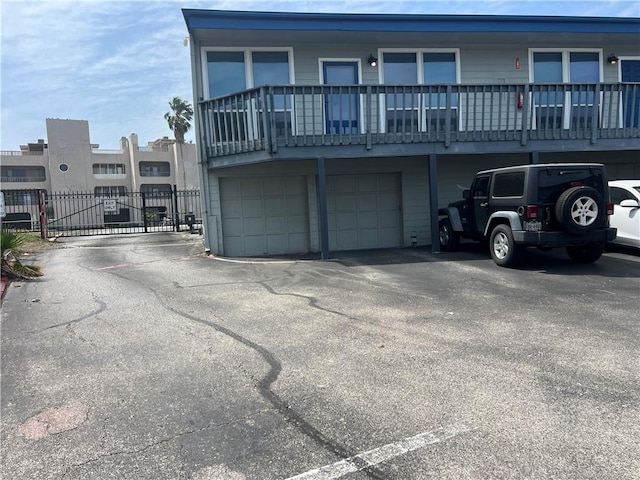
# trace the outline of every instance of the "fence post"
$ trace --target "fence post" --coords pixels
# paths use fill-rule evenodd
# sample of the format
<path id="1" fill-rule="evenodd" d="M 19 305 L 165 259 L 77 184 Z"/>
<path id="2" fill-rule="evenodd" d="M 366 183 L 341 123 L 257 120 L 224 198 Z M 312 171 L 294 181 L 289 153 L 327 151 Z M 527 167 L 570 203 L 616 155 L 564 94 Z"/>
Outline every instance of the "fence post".
<path id="1" fill-rule="evenodd" d="M 178 209 L 178 196 L 177 185 L 174 184 L 172 192 L 173 198 L 173 202 L 175 218 L 174 231 L 176 232 L 180 232 L 180 215 Z"/>
<path id="2" fill-rule="evenodd" d="M 142 205 L 142 213 L 143 219 L 144 233 L 148 233 L 148 224 L 146 207 L 146 203 L 145 192 L 141 191 Z"/>
<path id="3" fill-rule="evenodd" d="M 45 240 L 48 236 L 47 223 L 47 214 L 46 209 L 45 196 L 43 190 L 38 190 L 39 208 L 40 232 L 41 238 Z"/>

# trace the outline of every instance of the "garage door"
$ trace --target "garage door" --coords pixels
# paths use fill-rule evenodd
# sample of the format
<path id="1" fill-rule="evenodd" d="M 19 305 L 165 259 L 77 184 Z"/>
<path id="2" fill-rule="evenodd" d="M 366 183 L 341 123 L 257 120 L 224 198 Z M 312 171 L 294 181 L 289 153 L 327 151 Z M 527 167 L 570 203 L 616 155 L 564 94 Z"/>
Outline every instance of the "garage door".
<path id="1" fill-rule="evenodd" d="M 308 202 L 306 177 L 264 178 L 220 178 L 220 187 L 222 228 L 225 256 L 246 256 L 272 254 L 301 253 L 309 251 L 309 235 Z"/>
<path id="2" fill-rule="evenodd" d="M 399 173 L 385 174 L 368 174 L 327 176 L 327 195 L 330 250 L 342 250 L 372 248 L 395 247 L 402 245 L 401 198 L 401 182 Z"/>

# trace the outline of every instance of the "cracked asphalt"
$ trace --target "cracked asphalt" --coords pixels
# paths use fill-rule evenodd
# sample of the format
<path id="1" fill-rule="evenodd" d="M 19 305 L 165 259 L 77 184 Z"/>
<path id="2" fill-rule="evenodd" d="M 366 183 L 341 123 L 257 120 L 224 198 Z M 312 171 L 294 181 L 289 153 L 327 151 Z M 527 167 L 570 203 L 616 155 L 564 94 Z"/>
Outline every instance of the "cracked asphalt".
<path id="1" fill-rule="evenodd" d="M 285 479 L 328 466 L 324 473 L 304 478 L 387 479 L 640 479 L 640 255 L 627 251 L 607 252 L 596 265 L 575 265 L 561 252 L 529 252 L 521 270 L 497 268 L 481 246 L 467 245 L 459 253 L 431 254 L 426 248 L 343 253 L 328 261 L 288 258 L 235 261 L 205 257 L 199 236 L 179 233 L 60 239 L 59 247 L 41 252 L 34 259 L 46 273 L 40 280 L 11 283 L 3 302 L 1 328 L 2 479 Z M 339 471 L 346 460 L 352 470 Z"/>

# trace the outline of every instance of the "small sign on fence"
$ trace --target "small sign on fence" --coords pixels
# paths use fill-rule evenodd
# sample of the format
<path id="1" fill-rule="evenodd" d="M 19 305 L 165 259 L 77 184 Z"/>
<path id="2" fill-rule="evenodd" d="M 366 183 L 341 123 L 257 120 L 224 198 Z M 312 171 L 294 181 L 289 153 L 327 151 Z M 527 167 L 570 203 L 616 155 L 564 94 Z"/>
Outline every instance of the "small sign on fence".
<path id="1" fill-rule="evenodd" d="M 104 212 L 107 213 L 117 213 L 117 203 L 116 199 L 105 199 L 103 200 L 103 204 Z"/>

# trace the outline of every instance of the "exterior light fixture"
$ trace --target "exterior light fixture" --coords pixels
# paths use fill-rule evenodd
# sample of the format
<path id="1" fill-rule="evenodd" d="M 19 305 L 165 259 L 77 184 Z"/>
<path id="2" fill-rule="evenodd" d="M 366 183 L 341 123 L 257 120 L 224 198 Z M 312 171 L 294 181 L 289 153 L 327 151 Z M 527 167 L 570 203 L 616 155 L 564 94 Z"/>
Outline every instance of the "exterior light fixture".
<path id="1" fill-rule="evenodd" d="M 374 67 L 377 65 L 378 59 L 371 54 L 370 54 L 368 58 L 368 61 L 371 66 Z"/>
<path id="2" fill-rule="evenodd" d="M 611 53 L 607 60 L 611 65 L 613 65 L 617 64 L 618 60 L 618 58 L 615 54 Z"/>

